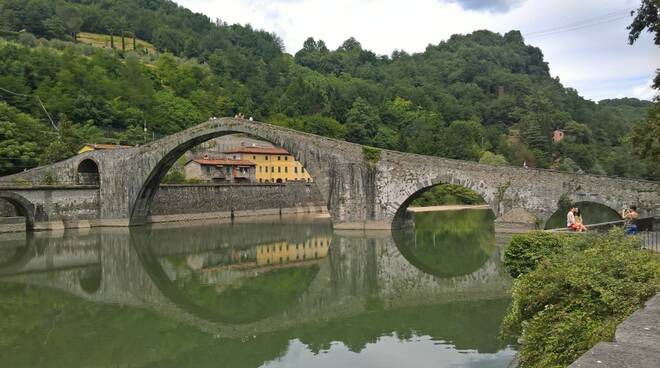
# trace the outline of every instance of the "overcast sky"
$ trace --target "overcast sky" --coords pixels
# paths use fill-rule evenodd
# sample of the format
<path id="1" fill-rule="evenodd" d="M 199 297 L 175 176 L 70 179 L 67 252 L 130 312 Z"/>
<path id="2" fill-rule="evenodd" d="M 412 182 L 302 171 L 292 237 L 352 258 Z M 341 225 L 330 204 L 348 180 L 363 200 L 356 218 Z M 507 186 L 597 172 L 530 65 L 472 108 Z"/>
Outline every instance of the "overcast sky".
<path id="1" fill-rule="evenodd" d="M 396 49 L 412 52 L 422 52 L 428 44 L 436 44 L 454 34 L 486 29 L 503 33 L 513 29 L 522 31 L 527 43 L 541 48 L 549 64 L 552 76 L 558 76 L 565 86 L 577 89 L 582 96 L 596 101 L 604 98 L 631 97 L 651 99 L 655 92 L 649 87 L 656 68 L 660 67 L 660 48 L 654 45 L 651 34 L 645 33 L 634 46 L 628 45 L 626 27 L 632 19 L 626 12 L 638 7 L 641 0 L 360 0 L 174 0 L 180 4 L 196 12 L 204 13 L 212 19 L 218 18 L 228 23 L 250 24 L 255 28 L 275 33 L 283 40 L 287 52 L 293 54 L 299 50 L 307 37 L 324 40 L 329 48 L 334 49 L 349 37 L 355 37 L 365 48 L 380 54 L 390 55 Z"/>

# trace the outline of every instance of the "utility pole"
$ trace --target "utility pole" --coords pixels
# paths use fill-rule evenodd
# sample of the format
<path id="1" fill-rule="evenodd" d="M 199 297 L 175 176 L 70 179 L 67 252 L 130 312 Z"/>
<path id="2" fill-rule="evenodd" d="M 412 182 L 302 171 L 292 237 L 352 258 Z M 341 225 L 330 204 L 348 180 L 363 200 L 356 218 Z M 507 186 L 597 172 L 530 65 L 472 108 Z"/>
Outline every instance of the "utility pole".
<path id="1" fill-rule="evenodd" d="M 147 140 L 147 128 L 146 121 L 147 120 L 143 121 L 143 129 L 144 135 L 143 133 L 144 139 L 144 143 L 142 144 L 146 144 Z"/>

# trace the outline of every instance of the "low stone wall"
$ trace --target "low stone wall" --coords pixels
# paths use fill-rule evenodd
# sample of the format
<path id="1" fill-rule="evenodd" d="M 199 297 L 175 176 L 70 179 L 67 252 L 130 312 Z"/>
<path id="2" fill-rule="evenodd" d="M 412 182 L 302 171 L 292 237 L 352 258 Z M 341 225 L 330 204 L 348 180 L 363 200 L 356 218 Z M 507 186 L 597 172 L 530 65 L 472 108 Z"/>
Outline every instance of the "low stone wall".
<path id="1" fill-rule="evenodd" d="M 0 217 L 0 233 L 23 232 L 26 230 L 26 223 L 24 217 Z"/>
<path id="2" fill-rule="evenodd" d="M 568 368 L 608 368 L 631 367 L 660 367 L 660 293 L 648 300 L 643 308 L 636 311 L 618 326 L 615 333 L 614 342 L 601 342 L 585 353 L 576 361 L 571 364 Z"/>
<path id="3" fill-rule="evenodd" d="M 235 217 L 308 212 L 319 212 L 324 211 L 326 207 L 320 193 L 314 184 L 300 183 L 280 184 L 226 185 L 211 185 L 207 184 L 191 185 L 161 185 L 152 202 L 148 222 L 162 222 L 231 217 L 233 211 Z"/>

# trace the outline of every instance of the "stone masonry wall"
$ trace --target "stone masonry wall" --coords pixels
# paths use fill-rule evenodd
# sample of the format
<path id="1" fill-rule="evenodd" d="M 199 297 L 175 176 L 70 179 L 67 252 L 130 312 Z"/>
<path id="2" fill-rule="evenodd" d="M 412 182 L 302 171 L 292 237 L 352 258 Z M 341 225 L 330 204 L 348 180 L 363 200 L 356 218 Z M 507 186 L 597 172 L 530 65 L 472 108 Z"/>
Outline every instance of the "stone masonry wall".
<path id="1" fill-rule="evenodd" d="M 219 212 L 229 212 L 233 207 L 235 211 L 255 211 L 259 210 L 316 206 L 316 207 L 326 206 L 315 184 L 293 183 L 281 184 L 229 185 L 162 185 L 156 193 L 150 208 L 150 216 L 185 214 L 193 214 Z"/>
<path id="2" fill-rule="evenodd" d="M 0 217 L 8 217 L 17 216 L 17 212 L 13 205 L 6 200 L 0 198 Z"/>

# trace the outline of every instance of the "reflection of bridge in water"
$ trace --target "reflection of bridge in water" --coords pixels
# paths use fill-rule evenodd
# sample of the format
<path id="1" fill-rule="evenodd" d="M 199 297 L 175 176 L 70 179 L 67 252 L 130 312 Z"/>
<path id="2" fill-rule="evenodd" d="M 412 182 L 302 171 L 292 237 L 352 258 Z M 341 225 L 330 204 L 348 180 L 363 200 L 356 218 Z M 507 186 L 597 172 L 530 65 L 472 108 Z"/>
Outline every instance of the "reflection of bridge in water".
<path id="1" fill-rule="evenodd" d="M 281 224 L 259 224 L 260 231 L 203 232 L 197 227 L 132 229 L 111 229 L 86 233 L 75 232 L 44 237 L 28 236 L 25 242 L 15 241 L 0 242 L 2 252 L 0 281 L 33 285 L 61 290 L 92 302 L 126 305 L 150 309 L 169 318 L 181 321 L 217 336 L 234 337 L 283 329 L 318 320 L 321 315 L 326 320 L 365 313 L 374 299 L 385 310 L 427 304 L 441 304 L 456 301 L 501 298 L 506 296 L 510 281 L 498 262 L 499 250 L 495 250 L 479 269 L 468 274 L 443 278 L 420 271 L 401 255 L 389 231 L 377 234 L 333 233 L 328 224 L 285 225 Z M 186 297 L 177 284 L 178 275 L 168 265 L 178 258 L 188 263 L 215 264 L 210 282 L 248 279 L 263 271 L 253 267 L 229 267 L 233 262 L 219 261 L 228 255 L 262 251 L 267 247 L 281 246 L 299 244 L 309 244 L 310 239 L 332 241 L 326 257 L 317 257 L 313 264 L 318 270 L 305 291 L 282 312 L 258 320 L 238 324 L 223 320 L 223 316 Z M 288 265 L 299 267 L 297 263 L 291 259 Z"/>

